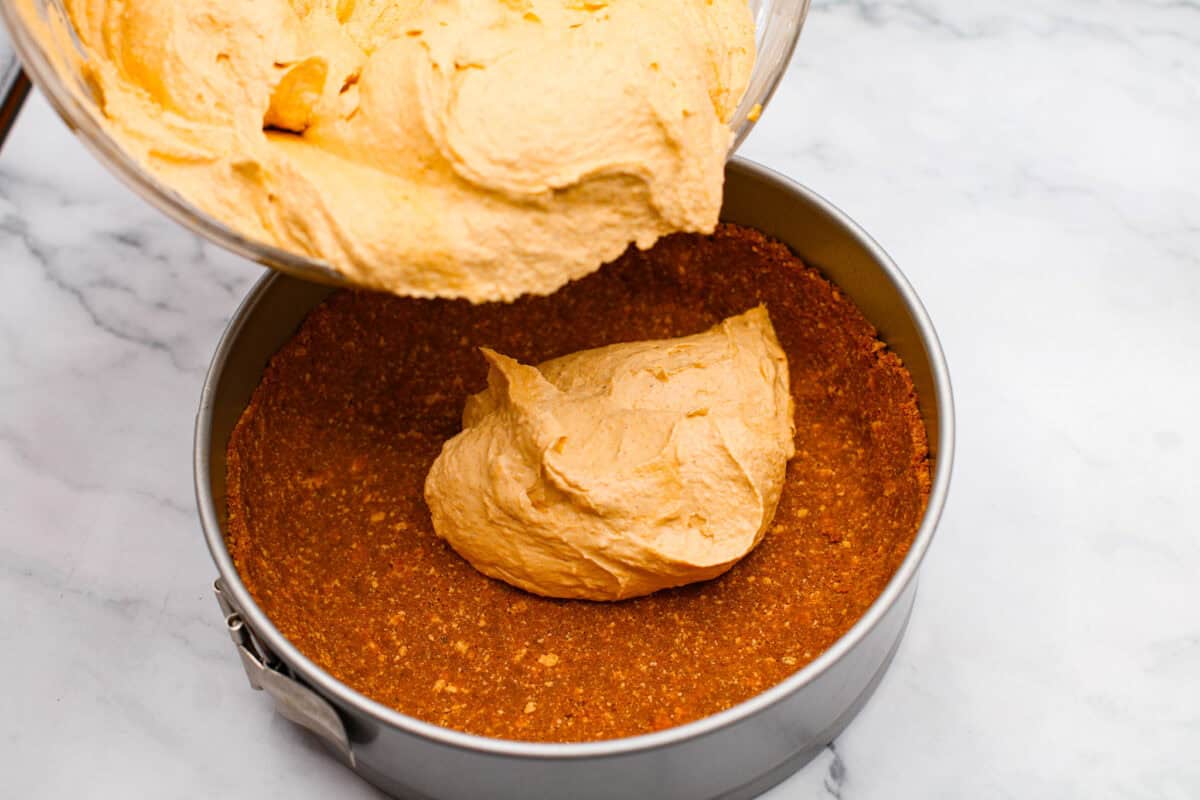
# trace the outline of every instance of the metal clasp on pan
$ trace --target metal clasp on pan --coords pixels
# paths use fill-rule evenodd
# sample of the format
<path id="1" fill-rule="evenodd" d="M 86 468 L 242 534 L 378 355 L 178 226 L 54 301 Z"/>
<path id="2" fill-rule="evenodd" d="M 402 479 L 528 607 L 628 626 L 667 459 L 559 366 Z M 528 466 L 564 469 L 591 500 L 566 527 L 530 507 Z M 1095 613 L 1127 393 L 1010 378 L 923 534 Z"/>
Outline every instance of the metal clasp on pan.
<path id="1" fill-rule="evenodd" d="M 219 577 L 214 584 L 214 591 L 225 619 L 226 626 L 234 643 L 252 688 L 256 690 L 264 690 L 273 697 L 277 711 L 285 718 L 307 729 L 318 736 L 334 750 L 349 767 L 355 767 L 355 759 L 344 723 L 335 708 L 322 697 L 287 674 L 286 667 L 261 641 L 245 623 L 241 613 L 233 604 Z"/>

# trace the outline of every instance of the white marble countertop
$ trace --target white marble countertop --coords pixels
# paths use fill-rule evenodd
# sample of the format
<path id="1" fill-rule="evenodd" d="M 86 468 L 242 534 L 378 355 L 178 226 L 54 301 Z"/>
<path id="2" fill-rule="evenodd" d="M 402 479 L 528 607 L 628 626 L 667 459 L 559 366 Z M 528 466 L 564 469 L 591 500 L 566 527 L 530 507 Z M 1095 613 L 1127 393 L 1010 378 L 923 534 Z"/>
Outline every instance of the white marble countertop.
<path id="1" fill-rule="evenodd" d="M 1200 5 L 1190 0 L 818 0 L 788 77 L 743 152 L 814 187 L 850 213 L 890 251 L 922 296 L 943 339 L 958 395 L 959 447 L 950 504 L 923 571 L 916 613 L 893 668 L 864 712 L 827 752 L 768 796 L 774 800 L 810 798 L 1200 798 L 1200 515 L 1200 201 Z M 130 194 L 94 162 L 36 96 L 0 158 L 0 673 L 0 793 L 13 797 L 377 797 L 248 689 L 210 593 L 214 571 L 199 533 L 191 490 L 191 429 L 203 371 L 225 319 L 260 270 L 195 239 Z"/>

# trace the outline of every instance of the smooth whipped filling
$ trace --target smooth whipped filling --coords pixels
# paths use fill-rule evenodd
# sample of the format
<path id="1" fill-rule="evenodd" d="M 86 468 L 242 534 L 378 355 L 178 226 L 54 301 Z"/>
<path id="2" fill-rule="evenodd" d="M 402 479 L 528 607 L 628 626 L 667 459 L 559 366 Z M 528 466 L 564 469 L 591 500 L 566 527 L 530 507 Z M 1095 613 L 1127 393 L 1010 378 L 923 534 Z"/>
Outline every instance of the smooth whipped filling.
<path id="1" fill-rule="evenodd" d="M 63 0 L 88 59 L 82 64 L 112 134 L 155 176 L 200 208 L 251 238 L 324 260 L 359 284 L 417 296 L 459 296 L 480 302 L 548 292 L 618 256 L 632 241 L 643 248 L 672 231 L 710 232 L 717 223 L 732 115 L 747 85 L 754 57 L 753 19 L 743 0 Z"/>
<path id="2" fill-rule="evenodd" d="M 793 406 L 786 361 L 765 307 L 760 306 L 696 335 L 676 339 L 621 344 L 572 354 L 532 367 L 486 349 L 489 388 L 467 400 L 461 433 L 448 441 L 427 476 L 425 493 L 436 533 L 481 572 L 532 592 L 552 597 L 616 600 L 720 576 L 761 541 L 773 517 L 794 446 Z"/>

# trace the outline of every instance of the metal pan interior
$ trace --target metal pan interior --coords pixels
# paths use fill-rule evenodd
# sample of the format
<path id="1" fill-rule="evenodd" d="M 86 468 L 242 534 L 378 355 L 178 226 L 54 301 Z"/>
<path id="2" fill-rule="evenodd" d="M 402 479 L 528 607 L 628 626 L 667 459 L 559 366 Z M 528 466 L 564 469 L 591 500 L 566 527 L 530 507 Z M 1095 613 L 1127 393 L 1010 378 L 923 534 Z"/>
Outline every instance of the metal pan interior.
<path id="1" fill-rule="evenodd" d="M 689 760 L 730 744 L 720 741 L 740 729 L 742 741 L 753 732 L 749 725 L 783 725 L 772 717 L 810 707 L 814 716 L 828 715 L 827 725 L 816 726 L 771 758 L 723 764 L 726 786 L 713 783 L 710 796 L 749 796 L 784 778 L 840 731 L 874 688 L 899 640 L 915 588 L 913 580 L 936 527 L 948 490 L 953 448 L 953 412 L 949 377 L 935 332 L 914 291 L 883 250 L 839 210 L 809 190 L 751 162 L 737 158 L 728 165 L 723 219 L 756 228 L 788 244 L 803 260 L 816 267 L 848 294 L 907 366 L 913 378 L 929 437 L 933 466 L 933 487 L 923 522 L 906 559 L 882 594 L 853 628 L 828 651 L 782 683 L 720 714 L 657 733 L 625 739 L 577 744 L 543 744 L 485 739 L 418 721 L 368 699 L 328 675 L 289 644 L 255 604 L 240 579 L 224 544 L 225 490 L 224 452 L 231 432 L 258 383 L 268 360 L 291 336 L 308 312 L 333 290 L 277 273 L 264 277 L 243 301 L 219 344 L 206 379 L 197 418 L 194 465 L 198 508 L 207 542 L 230 600 L 252 632 L 305 684 L 342 711 L 363 775 L 393 791 L 431 793 L 430 785 L 447 787 L 438 796 L 469 796 L 473 784 L 446 770 L 433 785 L 406 774 L 418 758 L 437 759 L 440 754 L 478 758 L 477 768 L 494 796 L 527 796 L 538 776 L 546 776 L 545 790 L 570 787 L 574 775 L 613 782 L 583 791 L 576 783 L 575 796 L 622 796 L 611 792 L 653 788 L 660 796 L 696 796 L 696 784 L 665 785 L 662 771 L 651 767 L 689 752 Z M 847 700 L 832 699 L 826 685 L 840 670 L 851 676 L 855 660 L 868 650 L 877 651 L 870 668 L 860 666 L 863 686 Z M 574 762 L 574 773 L 546 771 L 546 765 Z M 399 756 L 415 746 L 430 747 L 428 755 Z M 533 774 L 519 766 L 532 759 L 544 766 Z M 511 775 L 513 783 L 503 788 L 493 781 Z M 401 750 L 386 743 L 389 737 L 400 737 Z"/>

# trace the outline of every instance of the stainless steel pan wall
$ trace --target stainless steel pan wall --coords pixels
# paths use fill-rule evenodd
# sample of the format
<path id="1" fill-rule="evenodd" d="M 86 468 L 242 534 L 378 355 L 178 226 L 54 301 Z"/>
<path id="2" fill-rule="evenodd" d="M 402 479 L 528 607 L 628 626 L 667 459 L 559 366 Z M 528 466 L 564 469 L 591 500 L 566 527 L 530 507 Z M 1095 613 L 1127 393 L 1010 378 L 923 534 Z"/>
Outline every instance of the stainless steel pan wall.
<path id="1" fill-rule="evenodd" d="M 914 292 L 884 252 L 848 218 L 817 195 L 759 166 L 737 158 L 728 166 L 724 219 L 755 227 L 789 244 L 805 260 L 818 267 L 857 303 L 912 372 L 930 438 L 935 467 L 933 489 L 925 519 L 907 558 L 882 595 L 854 628 L 827 652 L 781 684 L 719 715 L 647 736 L 603 742 L 563 745 L 502 741 L 473 736 L 430 725 L 373 702 L 332 678 L 288 643 L 253 602 L 232 564 L 223 539 L 226 443 L 268 360 L 330 289 L 278 274 L 262 279 L 238 311 L 217 350 L 203 392 L 197 423 L 195 460 L 197 500 L 203 528 L 221 580 L 232 633 L 245 637 L 247 629 L 266 655 L 264 668 L 280 673 L 271 686 L 298 684 L 295 697 L 281 699 L 293 717 L 307 705 L 338 710 L 315 726 L 364 777 L 397 796 L 457 799 L 523 800 L 552 797 L 685 799 L 753 796 L 786 777 L 834 738 L 867 700 L 892 659 L 914 602 L 916 574 L 940 516 L 949 482 L 953 436 L 952 402 L 948 376 L 936 336 Z M 331 734 L 328 718 L 342 722 Z"/>

